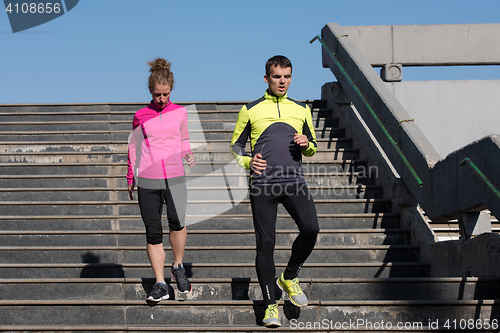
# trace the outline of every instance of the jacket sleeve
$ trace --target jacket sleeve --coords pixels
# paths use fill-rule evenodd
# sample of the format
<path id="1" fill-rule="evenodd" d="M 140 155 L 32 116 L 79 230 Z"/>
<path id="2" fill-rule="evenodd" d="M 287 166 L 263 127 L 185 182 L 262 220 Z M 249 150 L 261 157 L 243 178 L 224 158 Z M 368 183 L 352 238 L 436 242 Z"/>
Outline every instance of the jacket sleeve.
<path id="1" fill-rule="evenodd" d="M 136 153 L 136 149 L 141 149 L 140 141 L 139 135 L 142 136 L 141 128 L 137 116 L 134 116 L 133 123 L 133 128 L 132 132 L 129 137 L 128 148 L 128 160 L 127 181 L 127 185 L 135 184 L 134 173 L 136 165 L 136 160 L 137 158 Z"/>
<path id="2" fill-rule="evenodd" d="M 189 140 L 188 121 L 187 111 L 184 107 L 183 117 L 182 118 L 180 131 L 181 133 L 181 147 L 182 155 L 185 159 L 187 156 L 187 154 L 192 154 L 192 153 Z"/>
<path id="3" fill-rule="evenodd" d="M 246 143 L 250 136 L 251 126 L 248 113 L 247 107 L 243 106 L 239 113 L 234 131 L 232 136 L 230 148 L 231 149 L 231 153 L 234 158 L 240 166 L 246 169 L 250 169 L 251 156 L 245 151 L 245 147 Z"/>
<path id="4" fill-rule="evenodd" d="M 316 137 L 313 125 L 312 117 L 310 108 L 306 104 L 306 110 L 305 121 L 303 127 L 303 131 L 302 133 L 307 136 L 309 143 L 308 147 L 305 149 L 301 150 L 302 154 L 309 157 L 314 155 L 315 154 L 317 150 L 317 146 Z"/>

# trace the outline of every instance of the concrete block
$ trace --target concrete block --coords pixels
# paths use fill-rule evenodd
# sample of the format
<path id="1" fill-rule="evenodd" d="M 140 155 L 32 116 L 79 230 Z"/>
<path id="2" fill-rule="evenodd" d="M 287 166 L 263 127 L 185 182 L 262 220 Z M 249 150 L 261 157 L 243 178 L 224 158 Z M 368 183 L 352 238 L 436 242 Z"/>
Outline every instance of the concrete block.
<path id="1" fill-rule="evenodd" d="M 386 64 L 382 67 L 381 72 L 381 77 L 383 81 L 390 82 L 397 82 L 402 81 L 403 77 L 402 66 L 401 64 Z"/>

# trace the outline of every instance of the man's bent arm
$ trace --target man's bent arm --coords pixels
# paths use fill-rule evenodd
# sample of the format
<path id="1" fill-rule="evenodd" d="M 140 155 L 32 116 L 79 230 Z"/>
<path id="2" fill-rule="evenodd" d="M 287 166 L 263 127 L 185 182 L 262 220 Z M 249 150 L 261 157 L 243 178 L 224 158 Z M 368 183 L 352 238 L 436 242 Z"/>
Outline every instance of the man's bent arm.
<path id="1" fill-rule="evenodd" d="M 307 136 L 309 143 L 308 147 L 306 149 L 302 149 L 302 154 L 309 157 L 314 155 L 315 154 L 317 150 L 317 146 L 316 137 L 313 125 L 312 117 L 311 112 L 308 106 L 306 108 L 306 120 L 303 127 L 303 134 Z"/>
<path id="2" fill-rule="evenodd" d="M 237 162 L 240 166 L 246 169 L 250 169 L 250 165 L 251 157 L 245 150 L 245 146 L 250 134 L 251 128 L 248 113 L 246 106 L 243 106 L 239 113 L 235 128 L 232 136 L 230 148 L 231 149 L 231 153 Z"/>

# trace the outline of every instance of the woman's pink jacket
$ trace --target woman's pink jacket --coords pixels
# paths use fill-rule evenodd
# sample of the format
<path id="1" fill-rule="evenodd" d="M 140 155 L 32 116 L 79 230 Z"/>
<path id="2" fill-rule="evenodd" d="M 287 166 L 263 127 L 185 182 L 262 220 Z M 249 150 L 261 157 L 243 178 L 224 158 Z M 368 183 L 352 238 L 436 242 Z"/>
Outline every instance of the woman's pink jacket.
<path id="1" fill-rule="evenodd" d="M 170 102 L 166 106 L 162 111 L 152 102 L 146 107 L 137 111 L 134 116 L 133 121 L 133 131 L 129 138 L 128 151 L 128 161 L 127 184 L 136 184 L 136 177 L 152 179 L 167 179 L 185 175 L 182 158 L 186 158 L 187 154 L 192 154 L 189 141 L 187 110 L 183 107 Z"/>

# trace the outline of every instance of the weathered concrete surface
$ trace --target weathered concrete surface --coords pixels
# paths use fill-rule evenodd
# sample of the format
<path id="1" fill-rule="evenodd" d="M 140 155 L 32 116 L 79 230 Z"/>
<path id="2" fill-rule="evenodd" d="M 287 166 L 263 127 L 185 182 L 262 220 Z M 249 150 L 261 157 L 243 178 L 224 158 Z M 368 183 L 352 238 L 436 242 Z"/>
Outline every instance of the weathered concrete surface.
<path id="1" fill-rule="evenodd" d="M 500 80 L 471 80 L 467 81 L 418 81 L 391 83 L 387 83 L 388 88 L 393 92 L 395 96 L 442 158 L 454 151 L 472 142 L 480 139 L 487 135 L 500 133 Z"/>
<path id="2" fill-rule="evenodd" d="M 340 120 L 352 137 L 357 146 L 363 147 L 359 154 L 378 167 L 378 178 L 386 193 L 391 193 L 392 202 L 399 207 L 400 215 L 400 226 L 410 231 L 410 241 L 412 245 L 420 245 L 421 251 L 420 260 L 430 263 L 430 275 L 435 277 L 456 276 L 500 276 L 500 235 L 487 233 L 464 242 L 458 241 L 437 242 L 437 238 L 417 208 L 416 203 L 399 177 L 394 171 L 385 157 L 383 150 L 371 139 L 363 121 L 356 109 L 349 105 L 342 89 L 338 83 L 327 83 L 322 88 L 322 99 L 326 100 L 328 106 L 339 112 L 342 116 Z M 450 207 L 444 207 L 448 210 L 453 210 L 463 201 L 483 200 L 481 194 L 489 191 L 483 184 L 476 191 L 469 193 L 459 189 L 473 187 L 477 177 L 468 166 L 459 166 L 457 160 L 464 157 L 453 154 L 448 157 L 454 159 L 453 163 L 437 164 L 437 174 L 446 174 L 450 178 L 436 177 L 442 183 L 435 186 L 438 193 L 440 188 L 448 192 L 452 200 L 448 200 Z M 468 156 L 477 161 L 478 166 L 487 173 L 494 176 L 499 175 L 485 165 L 486 160 L 477 156 L 488 155 L 494 152 L 495 141 L 500 140 L 496 135 L 473 143 L 464 149 L 474 154 Z M 437 204 L 444 202 L 437 200 Z M 458 181 L 449 181 L 454 178 Z M 492 178 L 496 182 L 500 180 Z"/>
<path id="3" fill-rule="evenodd" d="M 430 275 L 433 276 L 495 276 L 500 276 L 500 235 L 491 233 L 485 233 L 469 240 L 465 242 L 457 241 L 447 241 L 426 245 L 421 248 L 422 256 L 428 258 L 431 263 L 431 268 Z"/>
<path id="4" fill-rule="evenodd" d="M 410 25 L 378 26 L 342 26 L 344 33 L 349 35 L 354 44 L 359 48 L 363 55 L 372 66 L 382 66 L 389 63 L 397 63 L 406 66 L 466 65 L 474 64 L 479 65 L 500 64 L 500 24 L 451 24 L 446 25 Z"/>

